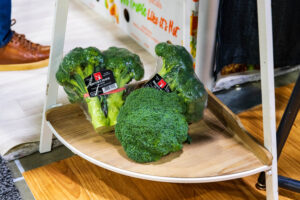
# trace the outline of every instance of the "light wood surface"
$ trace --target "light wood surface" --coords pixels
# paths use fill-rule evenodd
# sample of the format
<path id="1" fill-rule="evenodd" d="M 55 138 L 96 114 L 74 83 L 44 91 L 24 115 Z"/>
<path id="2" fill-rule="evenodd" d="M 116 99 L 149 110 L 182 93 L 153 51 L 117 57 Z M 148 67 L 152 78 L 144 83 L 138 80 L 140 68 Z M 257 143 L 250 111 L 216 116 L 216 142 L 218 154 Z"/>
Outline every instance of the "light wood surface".
<path id="1" fill-rule="evenodd" d="M 140 200 L 166 199 L 175 200 L 181 200 L 185 199 L 192 200 L 196 199 L 203 200 L 225 199 L 244 200 L 256 200 L 265 199 L 265 192 L 255 189 L 255 184 L 257 179 L 257 175 L 250 176 L 245 178 L 229 181 L 215 183 L 195 184 L 180 184 L 162 183 L 132 178 L 115 173 L 96 166 L 77 156 L 76 156 L 39 168 L 28 171 L 23 174 L 28 185 L 37 200 L 58 199 L 91 199 L 95 200 L 100 199 L 121 200 L 125 199 Z M 300 118 L 298 114 L 296 121 L 278 164 L 279 168 L 279 174 L 295 178 L 299 180 L 300 176 L 299 171 L 300 167 L 299 128 Z M 245 129 L 252 133 L 255 138 L 262 142 L 262 119 L 261 105 L 238 115 L 245 126 Z M 276 115 L 277 119 L 277 123 L 282 115 L 293 87 L 293 85 L 288 86 L 276 89 L 276 104 L 277 110 Z M 280 189 L 279 191 L 281 200 L 293 200 L 300 199 L 300 194 Z"/>
<path id="2" fill-rule="evenodd" d="M 155 162 L 146 164 L 139 164 L 129 159 L 126 155 L 122 147 L 116 138 L 113 133 L 99 134 L 95 133 L 92 126 L 85 116 L 79 105 L 75 104 L 71 104 L 50 109 L 47 113 L 47 119 L 55 130 L 64 141 L 73 148 L 83 154 L 83 158 L 93 159 L 101 166 L 128 175 L 132 175 L 125 172 L 131 172 L 143 175 L 143 174 L 153 176 L 179 178 L 201 178 L 235 174 L 258 169 L 265 166 L 255 154 L 241 143 L 242 139 L 229 127 L 233 126 L 228 124 L 234 121 L 234 113 L 227 114 L 226 119 L 231 119 L 225 126 L 218 120 L 217 116 L 223 119 L 228 110 L 220 101 L 217 101 L 213 94 L 209 93 L 208 108 L 205 110 L 203 120 L 189 126 L 189 133 L 192 139 L 192 144 L 184 144 L 183 150 L 178 152 L 172 153 Z M 261 151 L 259 155 L 263 155 L 262 160 L 266 163 L 270 163 L 271 157 L 269 153 L 256 143 L 251 144 Z M 215 116 L 210 109 L 214 103 L 218 104 L 218 115 Z M 244 132 L 237 124 L 233 127 L 240 132 Z M 249 136 L 248 141 L 251 140 Z"/>
<path id="3" fill-rule="evenodd" d="M 167 200 L 253 200 L 261 200 L 265 199 L 265 192 L 257 190 L 254 185 L 257 179 L 257 175 L 251 176 L 246 178 L 214 183 L 190 184 L 180 184 L 156 182 L 133 178 L 121 175 L 99 167 L 77 156 L 76 156 L 42 167 L 22 173 L 25 179 L 36 200 L 55 200 L 59 199 L 78 200 L 131 200 L 154 200 L 158 199 Z M 293 200 L 300 199 L 300 195 L 295 193 L 284 190 L 280 190 L 280 200 Z"/>
<path id="4" fill-rule="evenodd" d="M 281 175 L 290 177 L 295 179 L 300 180 L 300 145 L 299 147 L 300 141 L 300 115 L 299 112 L 292 128 L 288 139 L 287 140 L 286 144 L 283 149 L 281 156 L 278 161 L 278 174 Z M 263 145 L 263 140 L 262 119 L 261 104 L 245 112 L 239 114 L 240 119 L 245 126 L 248 131 Z M 289 98 L 293 89 L 294 83 L 283 87 L 276 88 L 275 92 L 276 98 L 276 122 L 278 127 L 280 121 L 283 114 Z"/>
<path id="5" fill-rule="evenodd" d="M 246 146 L 251 149 L 252 152 L 259 158 L 262 163 L 266 165 L 270 165 L 271 164 L 272 156 L 265 148 L 263 148 L 259 145 L 257 145 L 257 143 L 247 132 L 244 128 L 243 125 L 238 117 L 227 107 L 214 95 L 210 92 L 208 91 L 209 96 L 208 97 L 208 108 L 214 113 L 226 128 L 230 130 L 231 131 L 228 132 L 233 134 L 233 136 L 237 136 L 238 137 L 234 137 L 241 142 Z"/>
<path id="6" fill-rule="evenodd" d="M 72 157 L 40 168 L 25 172 L 23 175 L 36 200 L 52 200 L 63 199 L 74 200 L 78 199 L 83 200 L 133 200 L 182 200 L 186 199 L 190 200 L 197 199 L 209 200 L 234 199 L 244 199 L 255 200 L 264 199 L 264 195 L 258 192 L 253 188 L 244 186 L 248 186 L 242 179 L 237 180 L 217 183 L 195 184 L 177 184 L 148 181 L 140 179 L 132 178 L 115 173 L 96 166 L 77 156 Z"/>

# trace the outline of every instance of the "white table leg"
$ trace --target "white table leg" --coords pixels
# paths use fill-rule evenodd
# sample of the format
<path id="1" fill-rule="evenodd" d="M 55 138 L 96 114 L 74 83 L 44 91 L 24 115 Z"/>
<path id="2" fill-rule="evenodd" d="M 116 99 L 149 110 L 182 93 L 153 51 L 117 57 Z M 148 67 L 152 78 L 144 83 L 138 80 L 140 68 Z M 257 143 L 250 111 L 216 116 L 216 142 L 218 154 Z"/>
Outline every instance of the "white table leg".
<path id="1" fill-rule="evenodd" d="M 264 144 L 267 149 L 272 153 L 273 158 L 272 163 L 272 167 L 270 171 L 266 172 L 266 182 L 267 200 L 278 200 L 278 186 L 277 163 L 277 157 L 276 134 L 275 102 L 274 83 L 274 72 L 273 49 L 273 40 L 272 23 L 271 4 L 271 0 L 257 0 L 259 36 L 260 61 L 261 77 L 262 98 L 263 116 Z"/>
<path id="2" fill-rule="evenodd" d="M 47 83 L 46 96 L 44 106 L 42 121 L 41 133 L 40 138 L 40 144 L 39 149 L 40 153 L 44 153 L 51 150 L 52 140 L 52 133 L 49 129 L 46 123 L 45 114 L 47 110 L 52 106 L 56 104 L 58 89 L 58 85 L 56 81 L 55 74 L 61 61 L 63 55 L 63 51 L 65 35 L 66 26 L 68 11 L 68 6 L 69 0 L 56 0 L 55 13 L 55 17 L 53 27 L 52 40 L 48 72 Z"/>

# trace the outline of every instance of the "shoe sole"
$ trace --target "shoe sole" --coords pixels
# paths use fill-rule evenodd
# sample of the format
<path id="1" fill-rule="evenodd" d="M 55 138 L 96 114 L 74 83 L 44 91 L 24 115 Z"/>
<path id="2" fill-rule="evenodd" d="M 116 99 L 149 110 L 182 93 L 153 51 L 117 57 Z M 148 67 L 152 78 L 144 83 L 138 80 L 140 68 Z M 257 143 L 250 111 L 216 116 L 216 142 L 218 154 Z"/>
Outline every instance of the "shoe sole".
<path id="1" fill-rule="evenodd" d="M 0 65 L 0 71 L 14 71 L 29 70 L 36 69 L 48 66 L 49 60 L 50 59 L 48 59 L 40 61 L 31 63 L 14 64 L 10 64 Z"/>

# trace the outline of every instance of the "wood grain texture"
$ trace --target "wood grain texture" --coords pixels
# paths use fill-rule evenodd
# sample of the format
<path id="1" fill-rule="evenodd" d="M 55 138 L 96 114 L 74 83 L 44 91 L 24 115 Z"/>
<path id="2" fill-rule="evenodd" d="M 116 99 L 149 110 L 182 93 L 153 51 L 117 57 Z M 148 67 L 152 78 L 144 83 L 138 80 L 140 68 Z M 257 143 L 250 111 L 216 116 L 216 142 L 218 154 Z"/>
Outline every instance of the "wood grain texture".
<path id="1" fill-rule="evenodd" d="M 113 167 L 123 170 L 136 173 L 162 177 L 185 178 L 197 178 L 228 175 L 253 170 L 265 165 L 255 155 L 250 148 L 246 148 L 240 141 L 243 141 L 232 129 L 236 130 L 247 135 L 237 124 L 231 129 L 229 123 L 233 123 L 235 115 L 227 113 L 227 108 L 220 101 L 216 103 L 219 111 L 218 115 L 214 115 L 211 111 L 212 104 L 208 103 L 208 108 L 205 110 L 203 120 L 189 126 L 189 134 L 192 139 L 192 144 L 184 144 L 183 150 L 178 152 L 172 153 L 155 162 L 144 164 L 140 164 L 133 161 L 128 158 L 119 142 L 113 133 L 97 134 L 90 123 L 86 118 L 79 105 L 75 104 L 71 104 L 51 109 L 47 112 L 47 119 L 59 135 L 69 144 L 86 156 Z M 257 149 L 261 150 L 260 155 L 263 155 L 266 163 L 270 163 L 271 157 L 269 153 L 253 141 L 252 145 Z M 216 116 L 223 117 L 224 114 L 227 119 L 232 119 L 224 126 Z M 209 102 L 215 97 L 210 92 Z M 249 136 L 248 140 L 252 141 Z"/>
<path id="2" fill-rule="evenodd" d="M 210 92 L 208 90 L 208 103 L 207 107 L 214 113 L 226 128 L 230 130 L 229 132 L 233 134 L 233 135 L 237 139 L 250 149 L 260 160 L 263 164 L 268 165 L 270 165 L 272 160 L 272 156 L 266 149 L 259 145 L 257 145 L 257 143 L 245 129 L 239 118 L 226 106 L 214 95 Z"/>
<path id="3" fill-rule="evenodd" d="M 288 139 L 283 149 L 281 156 L 278 161 L 278 174 L 300 180 L 300 145 L 299 147 L 300 141 L 300 115 L 299 112 L 292 128 Z M 240 119 L 245 126 L 248 131 L 263 145 L 263 139 L 262 116 L 262 109 L 261 104 L 245 112 L 239 114 Z M 276 120 L 277 128 L 279 124 L 294 86 L 294 83 L 283 87 L 276 88 L 275 92 L 276 98 Z"/>
<path id="4" fill-rule="evenodd" d="M 43 167 L 28 171 L 23 174 L 30 189 L 37 200 L 78 199 L 87 200 L 91 199 L 96 200 L 101 199 L 118 200 L 129 199 L 140 200 L 167 199 L 171 200 L 188 199 L 254 199 L 264 199 L 264 195 L 257 192 L 252 188 L 245 187 L 246 183 L 242 180 L 238 180 L 227 182 L 200 184 L 176 184 L 155 182 L 132 178 L 125 176 L 100 168 L 77 156 L 74 156 L 65 160 Z"/>
<path id="5" fill-rule="evenodd" d="M 78 199 L 91 199 L 96 200 L 100 199 L 121 200 L 151 200 L 155 199 L 172 200 L 212 200 L 216 199 L 220 200 L 224 199 L 245 200 L 256 200 L 265 199 L 265 192 L 254 189 L 257 178 L 257 175 L 251 176 L 241 179 L 216 183 L 194 184 L 180 184 L 162 183 L 137 179 L 121 175 L 96 166 L 77 156 L 73 157 L 39 168 L 28 171 L 23 174 L 33 194 L 37 200 Z M 282 156 L 279 160 L 279 174 L 295 178 L 300 179 L 299 168 L 300 163 L 299 138 L 299 114 L 287 144 L 283 150 Z M 238 115 L 246 128 L 250 132 L 261 142 L 263 137 L 262 132 L 262 126 L 261 107 L 259 106 Z M 277 121 L 278 121 L 283 112 L 292 89 L 293 85 L 288 86 L 276 89 Z M 300 199 L 300 195 L 289 191 L 280 189 L 280 195 L 279 199 L 283 200 Z"/>

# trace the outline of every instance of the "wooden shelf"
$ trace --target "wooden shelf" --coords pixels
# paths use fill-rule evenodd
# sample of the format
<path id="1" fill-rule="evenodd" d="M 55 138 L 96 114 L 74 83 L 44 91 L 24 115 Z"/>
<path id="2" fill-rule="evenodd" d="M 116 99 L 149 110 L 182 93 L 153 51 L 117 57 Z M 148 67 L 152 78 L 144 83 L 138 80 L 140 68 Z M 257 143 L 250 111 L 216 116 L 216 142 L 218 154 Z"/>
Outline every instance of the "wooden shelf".
<path id="1" fill-rule="evenodd" d="M 84 114 L 79 105 L 75 104 L 70 104 L 50 109 L 46 114 L 48 125 L 56 136 L 61 142 L 75 153 L 95 164 L 104 168 L 126 175 L 134 177 L 157 181 L 190 183 L 220 181 L 248 176 L 259 172 L 269 170 L 272 158 L 270 153 L 251 138 L 240 125 L 239 119 L 213 95 L 209 93 L 208 106 L 204 114 L 204 119 L 197 123 L 190 125 L 189 129 L 189 133 L 192 138 L 192 144 L 184 144 L 183 150 L 179 152 L 169 154 L 156 162 L 144 164 L 140 164 L 133 161 L 128 158 L 119 142 L 114 135 L 114 133 L 98 134 L 94 131 L 92 126 Z"/>

